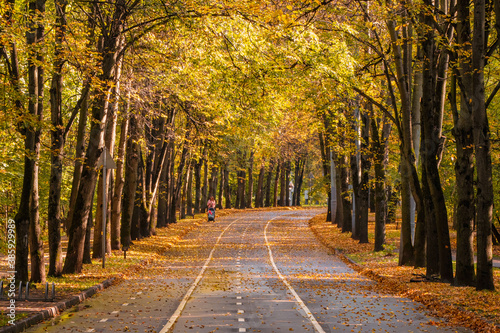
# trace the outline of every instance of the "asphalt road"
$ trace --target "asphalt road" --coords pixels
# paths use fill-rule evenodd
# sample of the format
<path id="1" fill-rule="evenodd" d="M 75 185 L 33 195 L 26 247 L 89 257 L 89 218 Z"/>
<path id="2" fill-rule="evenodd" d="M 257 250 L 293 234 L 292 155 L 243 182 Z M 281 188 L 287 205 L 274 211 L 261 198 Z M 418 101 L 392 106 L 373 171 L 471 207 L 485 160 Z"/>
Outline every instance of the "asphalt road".
<path id="1" fill-rule="evenodd" d="M 221 218 L 189 233 L 178 247 L 170 249 L 162 260 L 144 268 L 144 274 L 112 287 L 80 305 L 77 309 L 50 322 L 39 325 L 27 332 L 114 332 L 118 331 L 141 332 L 321 332 L 468 332 L 462 328 L 445 328 L 429 324 L 439 319 L 430 317 L 421 309 L 419 304 L 407 299 L 373 292 L 375 284 L 353 271 L 319 244 L 308 227 L 307 221 L 321 211 L 316 209 L 287 211 L 250 211 Z"/>

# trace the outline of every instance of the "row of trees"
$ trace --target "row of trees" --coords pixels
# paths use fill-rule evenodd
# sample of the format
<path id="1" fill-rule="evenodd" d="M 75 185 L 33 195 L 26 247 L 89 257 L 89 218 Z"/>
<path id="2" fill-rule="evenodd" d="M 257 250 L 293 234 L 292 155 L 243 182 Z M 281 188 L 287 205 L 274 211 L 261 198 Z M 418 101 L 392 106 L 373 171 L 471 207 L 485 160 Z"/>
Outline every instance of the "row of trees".
<path id="1" fill-rule="evenodd" d="M 321 180 L 316 184 L 307 183 L 310 193 L 329 193 L 329 218 L 362 242 L 368 242 L 368 211 L 371 187 L 376 214 L 375 251 L 383 249 L 390 188 L 400 188 L 403 220 L 400 265 L 427 266 L 427 274 L 481 289 L 493 289 L 492 261 L 493 171 L 487 109 L 494 105 L 498 79 L 494 70 L 497 60 L 497 5 L 474 2 L 474 15 L 466 3 L 374 3 L 362 1 L 261 2 L 253 1 L 199 4 L 195 1 L 156 2 L 118 1 L 111 3 L 56 0 L 53 4 L 38 0 L 23 2 L 12 1 L 2 4 L 1 44 L 2 102 L 2 175 L 3 207 L 16 205 L 17 252 L 16 267 L 18 281 L 28 281 L 28 258 L 31 258 L 31 281 L 41 281 L 45 279 L 42 235 L 46 224 L 49 244 L 49 276 L 81 271 L 83 263 L 102 256 L 102 215 L 107 213 L 107 253 L 114 249 L 128 250 L 133 239 L 146 237 L 180 217 L 203 211 L 207 197 L 214 194 L 221 208 L 300 204 L 305 178 Z M 452 268 L 448 210 L 455 210 L 458 238 L 456 275 Z M 106 148 L 118 167 L 104 179 L 99 170 L 99 159 Z M 476 275 L 473 259 L 473 226 L 477 226 L 478 269 Z M 61 240 L 62 231 L 68 235 L 67 255 L 63 264 Z M 107 210 L 103 212 L 102 188 L 109 188 Z M 416 212 L 416 228 L 412 231 L 412 216 Z M 286 189 L 294 182 L 293 195 Z M 446 141 L 444 132 L 454 133 Z"/>
<path id="2" fill-rule="evenodd" d="M 442 280 L 460 285 L 475 285 L 477 289 L 494 289 L 492 265 L 492 237 L 494 193 L 491 135 L 487 110 L 494 101 L 500 82 L 495 74 L 498 51 L 499 5 L 482 1 L 438 1 L 369 3 L 357 0 L 348 16 L 357 28 L 353 31 L 346 31 L 351 45 L 356 45 L 361 63 L 355 75 L 357 82 L 349 87 L 355 91 L 345 101 L 341 109 L 350 105 L 351 123 L 355 132 L 351 143 L 356 145 L 355 152 L 346 155 L 344 150 L 337 155 L 340 195 L 345 192 L 347 168 L 351 169 L 350 175 L 356 204 L 354 211 L 357 227 L 353 236 L 367 243 L 367 192 L 370 166 L 375 165 L 372 175 L 375 184 L 376 212 L 375 251 L 381 249 L 387 200 L 384 190 L 391 126 L 399 146 L 400 159 L 398 169 L 401 174 L 402 233 L 399 264 L 427 268 L 427 276 L 438 275 Z M 445 151 L 449 153 L 455 168 L 454 187 L 456 200 L 446 199 L 441 165 Z M 449 204 L 455 211 L 457 236 L 456 275 L 453 270 L 449 231 Z M 338 133 L 338 113 L 326 114 L 324 122 L 329 141 L 343 141 L 344 132 Z M 317 25 L 325 30 L 339 30 L 345 32 L 345 28 L 323 23 L 333 21 L 338 14 L 346 16 L 344 9 L 325 13 L 322 22 Z M 477 274 L 474 263 L 474 231 L 477 231 Z M 416 210 L 416 226 L 413 231 L 411 221 Z M 453 137 L 446 137 L 443 130 L 448 130 Z"/>

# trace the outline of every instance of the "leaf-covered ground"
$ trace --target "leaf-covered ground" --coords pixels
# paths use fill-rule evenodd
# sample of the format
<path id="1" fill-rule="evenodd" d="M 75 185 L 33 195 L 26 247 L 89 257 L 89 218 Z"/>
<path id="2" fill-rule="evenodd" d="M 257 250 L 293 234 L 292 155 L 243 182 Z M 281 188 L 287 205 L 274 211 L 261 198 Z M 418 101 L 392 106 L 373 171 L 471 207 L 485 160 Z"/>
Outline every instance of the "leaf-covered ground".
<path id="1" fill-rule="evenodd" d="M 310 221 L 311 228 L 323 244 L 335 251 L 337 255 L 359 272 L 379 282 L 376 290 L 407 297 L 422 303 L 435 315 L 446 319 L 450 325 L 467 327 L 477 332 L 500 332 L 500 293 L 496 291 L 477 291 L 472 287 L 455 287 L 445 283 L 435 282 L 409 282 L 419 276 L 425 274 L 425 269 L 416 269 L 409 267 L 397 266 L 398 258 L 397 249 L 399 245 L 399 232 L 396 228 L 396 224 L 387 225 L 386 250 L 379 252 L 373 252 L 373 222 L 369 223 L 371 244 L 361 244 L 351 238 L 351 233 L 342 233 L 340 229 L 329 222 L 325 222 L 326 215 L 319 215 Z M 494 269 L 495 287 L 500 288 L 500 269 Z M 495 246 L 495 254 L 499 252 L 499 246 Z"/>

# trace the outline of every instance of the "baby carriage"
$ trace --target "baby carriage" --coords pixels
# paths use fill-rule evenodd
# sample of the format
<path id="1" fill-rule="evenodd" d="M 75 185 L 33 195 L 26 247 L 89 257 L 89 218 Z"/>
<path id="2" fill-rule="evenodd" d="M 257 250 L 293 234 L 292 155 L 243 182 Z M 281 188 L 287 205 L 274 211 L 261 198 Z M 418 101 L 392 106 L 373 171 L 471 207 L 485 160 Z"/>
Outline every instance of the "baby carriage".
<path id="1" fill-rule="evenodd" d="M 207 213 L 208 219 L 208 221 L 214 221 L 215 219 L 215 209 L 213 208 L 209 208 Z"/>

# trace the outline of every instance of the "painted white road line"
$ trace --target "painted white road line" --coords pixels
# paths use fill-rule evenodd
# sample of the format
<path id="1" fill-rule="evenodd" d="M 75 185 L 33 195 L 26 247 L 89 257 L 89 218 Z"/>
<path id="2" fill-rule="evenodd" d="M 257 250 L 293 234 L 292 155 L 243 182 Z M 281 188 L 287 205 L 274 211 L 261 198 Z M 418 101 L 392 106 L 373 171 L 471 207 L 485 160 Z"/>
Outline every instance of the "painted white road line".
<path id="1" fill-rule="evenodd" d="M 159 333 L 167 333 L 173 326 L 181 314 L 186 305 L 188 300 L 201 280 L 206 269 L 211 260 L 216 248 L 225 232 L 236 222 L 240 220 L 241 218 L 234 221 L 227 226 L 221 233 L 218 237 L 214 246 L 212 249 L 199 274 L 185 295 L 178 307 L 165 326 L 161 329 Z"/>
<path id="2" fill-rule="evenodd" d="M 130 304 L 128 303 L 123 303 L 122 306 L 128 306 Z"/>
<path id="3" fill-rule="evenodd" d="M 246 332 L 246 328 L 239 328 L 239 331 L 237 332 Z"/>
<path id="4" fill-rule="evenodd" d="M 107 322 L 108 320 L 108 318 L 104 318 L 99 321 L 100 322 Z"/>
<path id="5" fill-rule="evenodd" d="M 245 322 L 245 319 L 243 318 L 238 318 L 238 322 Z"/>
<path id="6" fill-rule="evenodd" d="M 315 329 L 319 333 L 326 333 L 316 319 L 309 309 L 301 299 L 294 289 L 287 280 L 285 276 L 283 276 L 276 265 L 268 239 L 267 235 L 267 231 L 268 227 L 272 220 L 277 219 L 275 218 L 268 221 L 264 230 L 264 235 L 265 241 L 267 246 L 270 259 L 273 267 L 277 274 L 283 282 L 287 287 L 294 297 L 296 301 L 305 313 L 306 316 L 310 321 Z"/>
<path id="7" fill-rule="evenodd" d="M 112 311 L 111 314 L 117 314 L 120 312 L 118 311 Z"/>

